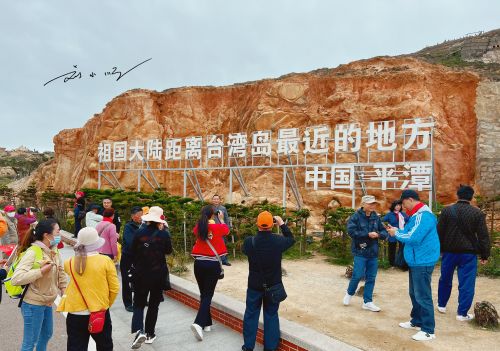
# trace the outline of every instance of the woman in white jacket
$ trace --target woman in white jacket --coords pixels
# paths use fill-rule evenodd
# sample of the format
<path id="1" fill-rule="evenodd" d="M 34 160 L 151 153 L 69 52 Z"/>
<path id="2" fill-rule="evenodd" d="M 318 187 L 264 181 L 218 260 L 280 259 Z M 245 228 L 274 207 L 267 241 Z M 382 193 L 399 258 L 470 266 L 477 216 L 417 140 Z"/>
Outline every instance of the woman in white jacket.
<path id="1" fill-rule="evenodd" d="M 91 210 L 86 213 L 85 223 L 86 221 L 86 227 L 89 227 L 96 228 L 97 224 L 101 222 L 103 220 L 103 216 L 98 214 L 97 213 L 100 207 L 96 205 L 92 205 L 90 209 Z"/>

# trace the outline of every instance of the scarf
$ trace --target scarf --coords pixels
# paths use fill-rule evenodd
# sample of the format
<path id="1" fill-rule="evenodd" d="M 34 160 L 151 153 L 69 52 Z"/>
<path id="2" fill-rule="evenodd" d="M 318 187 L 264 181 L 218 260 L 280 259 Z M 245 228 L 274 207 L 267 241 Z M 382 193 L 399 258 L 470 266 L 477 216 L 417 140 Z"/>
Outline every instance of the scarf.
<path id="1" fill-rule="evenodd" d="M 404 229 L 405 221 L 403 216 L 400 211 L 394 211 L 395 214 L 398 221 L 398 228 L 400 229 Z"/>
<path id="2" fill-rule="evenodd" d="M 424 206 L 424 203 L 420 202 L 419 203 L 415 205 L 413 209 L 408 211 L 407 214 L 410 217 L 414 215 L 418 210 Z"/>

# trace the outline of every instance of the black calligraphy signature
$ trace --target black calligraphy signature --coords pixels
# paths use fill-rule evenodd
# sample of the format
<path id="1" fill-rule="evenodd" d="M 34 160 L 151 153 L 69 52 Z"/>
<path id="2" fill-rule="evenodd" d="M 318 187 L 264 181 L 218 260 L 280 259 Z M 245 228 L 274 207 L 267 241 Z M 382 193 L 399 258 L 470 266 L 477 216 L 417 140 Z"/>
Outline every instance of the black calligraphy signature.
<path id="1" fill-rule="evenodd" d="M 45 86 L 50 83 L 54 81 L 64 77 L 63 82 L 65 83 L 71 80 L 76 79 L 82 79 L 82 72 L 78 72 L 76 69 L 78 68 L 77 65 L 73 65 L 74 70 L 61 75 L 54 78 L 46 82 L 43 86 Z M 147 62 L 153 59 L 149 58 L 149 59 L 145 60 L 134 66 L 128 70 L 123 73 L 120 70 L 119 72 L 117 67 L 112 67 L 111 71 L 104 72 L 104 76 L 113 76 L 118 75 L 116 81 L 120 80 L 120 79 L 133 70 Z M 94 72 L 89 73 L 89 77 L 93 78 L 98 75 Z"/>

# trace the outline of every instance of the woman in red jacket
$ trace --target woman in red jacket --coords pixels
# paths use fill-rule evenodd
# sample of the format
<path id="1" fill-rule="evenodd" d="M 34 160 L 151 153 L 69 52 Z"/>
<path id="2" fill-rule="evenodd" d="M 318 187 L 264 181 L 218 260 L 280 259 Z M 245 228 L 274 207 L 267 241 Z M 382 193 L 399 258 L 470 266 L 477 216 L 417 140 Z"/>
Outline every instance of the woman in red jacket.
<path id="1" fill-rule="evenodd" d="M 203 341 L 203 331 L 209 331 L 212 324 L 210 309 L 211 302 L 217 282 L 222 272 L 222 266 L 220 257 L 227 255 L 227 250 L 222 237 L 229 233 L 229 227 L 224 222 L 224 214 L 220 212 L 217 216 L 221 223 L 216 225 L 213 219 L 214 213 L 213 206 L 209 205 L 202 208 L 200 217 L 193 231 L 196 237 L 196 241 L 192 251 L 192 255 L 195 260 L 194 265 L 194 271 L 200 292 L 200 306 L 195 320 L 191 327 L 193 334 L 199 341 Z"/>

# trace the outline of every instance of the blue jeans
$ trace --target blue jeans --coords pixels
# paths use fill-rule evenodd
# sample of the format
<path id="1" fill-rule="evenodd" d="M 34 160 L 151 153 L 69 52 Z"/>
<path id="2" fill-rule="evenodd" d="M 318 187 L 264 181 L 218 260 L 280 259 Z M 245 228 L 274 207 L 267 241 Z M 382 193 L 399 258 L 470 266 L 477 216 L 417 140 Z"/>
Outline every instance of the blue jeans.
<path id="1" fill-rule="evenodd" d="M 253 350 L 255 346 L 256 338 L 261 307 L 263 303 L 264 334 L 264 350 L 274 350 L 278 348 L 280 338 L 279 315 L 278 317 L 279 303 L 275 304 L 264 298 L 264 292 L 247 288 L 246 305 L 243 322 L 243 329 L 244 347 L 249 350 Z"/>
<path id="2" fill-rule="evenodd" d="M 434 334 L 435 324 L 434 313 L 434 309 L 432 297 L 431 284 L 432 273 L 434 269 L 434 266 L 421 266 L 417 267 L 409 267 L 409 294 L 412 302 L 411 321 L 412 324 L 420 327 L 422 331 L 430 334 Z"/>
<path id="3" fill-rule="evenodd" d="M 42 306 L 34 305 L 23 302 L 21 306 L 21 311 L 24 321 L 24 329 L 23 340 L 21 348 L 21 351 L 32 351 L 36 347 L 36 351 L 46 351 L 48 342 L 52 336 L 53 330 L 53 319 L 52 306 Z"/>
<path id="4" fill-rule="evenodd" d="M 374 286 L 378 268 L 378 258 L 368 258 L 360 256 L 354 256 L 353 274 L 348 287 L 347 293 L 351 296 L 355 294 L 357 288 L 359 283 L 363 276 L 365 277 L 365 281 L 363 299 L 364 297 L 364 303 L 372 302 Z"/>
<path id="5" fill-rule="evenodd" d="M 459 291 L 457 315 L 466 316 L 472 304 L 475 290 L 475 285 L 477 269 L 477 256 L 474 254 L 465 254 L 443 253 L 441 267 L 441 276 L 439 280 L 438 291 L 438 306 L 445 307 L 449 300 L 452 288 L 453 275 L 456 267 L 457 268 L 458 280 L 459 283 L 458 288 Z"/>

